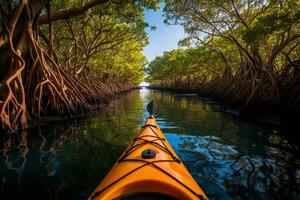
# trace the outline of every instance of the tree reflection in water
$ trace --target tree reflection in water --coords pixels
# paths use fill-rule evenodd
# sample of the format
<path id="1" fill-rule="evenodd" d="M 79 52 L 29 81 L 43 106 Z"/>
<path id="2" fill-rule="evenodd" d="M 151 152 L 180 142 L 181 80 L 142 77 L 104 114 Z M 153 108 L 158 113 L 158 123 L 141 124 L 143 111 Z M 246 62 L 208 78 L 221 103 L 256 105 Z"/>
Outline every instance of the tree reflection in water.
<path id="1" fill-rule="evenodd" d="M 145 109 L 147 102 L 154 100 L 154 112 L 160 127 L 189 170 L 211 199 L 300 199 L 300 165 L 298 143 L 296 138 L 288 138 L 288 134 L 277 127 L 261 125 L 220 111 L 217 103 L 212 102 L 208 104 L 195 96 L 187 96 L 143 89 L 135 91 L 113 102 L 108 110 L 88 118 L 49 123 L 30 129 L 20 134 L 6 135 L 1 133 L 0 146 L 0 199 L 86 199 L 89 194 L 104 176 L 138 132 L 147 114 Z"/>
<path id="2" fill-rule="evenodd" d="M 0 142 L 0 199 L 86 199 L 90 193 L 104 176 L 124 150 L 136 134 L 142 124 L 144 111 L 143 101 L 136 94 L 133 96 L 129 95 L 113 102 L 111 106 L 106 110 L 93 116 L 64 121 L 57 121 L 44 124 L 27 130 L 21 133 L 12 135 L 2 135 Z"/>
<path id="3" fill-rule="evenodd" d="M 35 198 L 52 199 L 61 188 L 52 181 L 50 180 L 55 179 L 59 166 L 59 155 L 63 148 L 65 143 L 75 135 L 85 129 L 90 119 L 63 121 L 64 125 L 60 122 L 52 122 L 44 126 L 39 126 L 32 129 L 29 129 L 16 134 L 3 134 L 3 137 L 1 138 L 0 169 L 1 180 L 0 185 L 1 192 L 0 198 L 20 199 L 20 197 L 25 198 Z"/>

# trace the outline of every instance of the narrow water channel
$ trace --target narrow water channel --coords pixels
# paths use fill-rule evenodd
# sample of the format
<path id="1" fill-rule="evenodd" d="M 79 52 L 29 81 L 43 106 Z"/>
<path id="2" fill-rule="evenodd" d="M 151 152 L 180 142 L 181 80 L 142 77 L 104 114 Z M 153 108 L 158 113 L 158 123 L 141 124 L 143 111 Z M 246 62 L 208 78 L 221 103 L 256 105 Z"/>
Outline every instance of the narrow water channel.
<path id="1" fill-rule="evenodd" d="M 300 163 L 299 152 L 295 141 L 290 141 L 284 137 L 285 133 L 273 126 L 268 126 L 240 118 L 234 115 L 219 111 L 218 104 L 206 101 L 194 95 L 173 94 L 145 89 L 141 89 L 132 92 L 112 102 L 106 110 L 92 117 L 86 117 L 82 119 L 48 123 L 29 130 L 22 134 L 5 135 L 1 133 L 0 146 L 0 199 L 86 199 L 94 187 L 98 184 L 140 129 L 147 115 L 145 107 L 149 101 L 154 100 L 154 113 L 160 127 L 173 147 L 194 177 L 211 199 L 300 199 Z"/>

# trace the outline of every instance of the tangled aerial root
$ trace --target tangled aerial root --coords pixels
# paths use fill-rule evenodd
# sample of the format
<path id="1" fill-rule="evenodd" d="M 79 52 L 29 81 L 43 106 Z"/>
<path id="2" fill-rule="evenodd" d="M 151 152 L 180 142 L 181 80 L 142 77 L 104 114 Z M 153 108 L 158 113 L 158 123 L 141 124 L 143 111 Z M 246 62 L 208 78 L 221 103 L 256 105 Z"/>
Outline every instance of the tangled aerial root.
<path id="1" fill-rule="evenodd" d="M 208 81 L 194 83 L 194 85 L 190 85 L 186 82 L 181 82 L 180 84 L 169 81 L 162 81 L 156 84 L 150 85 L 155 88 L 192 91 L 199 91 L 201 94 L 216 97 L 221 100 L 235 104 L 246 108 L 250 108 L 254 113 L 256 109 L 266 111 L 270 111 L 278 114 L 280 111 L 289 112 L 291 111 L 296 112 L 300 112 L 300 60 L 297 60 L 284 67 L 282 71 L 272 73 L 267 70 L 255 70 L 249 67 L 246 71 L 243 67 L 233 75 L 220 77 L 215 77 Z M 271 108 L 276 105 L 277 111 Z"/>
<path id="2" fill-rule="evenodd" d="M 112 95 L 121 90 L 126 89 L 114 84 L 110 85 L 106 85 L 100 81 L 95 81 L 94 77 L 88 76 L 84 78 L 79 78 L 66 70 L 62 69 L 57 60 L 53 56 L 52 43 L 53 39 L 51 27 L 50 10 L 49 2 L 45 1 L 43 5 L 40 5 L 40 10 L 37 10 L 35 3 L 41 4 L 42 1 L 37 1 L 21 0 L 9 17 L 5 15 L 1 3 L 0 6 L 0 23 L 4 28 L 0 30 L 0 48 L 1 54 L 0 61 L 0 122 L 1 128 L 13 132 L 21 128 L 26 128 L 30 119 L 34 117 L 40 117 L 50 115 L 74 115 L 80 112 L 88 111 L 92 102 L 96 102 L 100 98 L 105 98 Z M 46 46 L 47 52 L 44 45 L 41 43 L 39 35 L 39 26 L 37 20 L 40 13 L 45 6 L 48 14 L 49 28 L 49 42 Z"/>
<path id="3" fill-rule="evenodd" d="M 22 0 L 16 9 L 14 16 L 7 24 L 3 17 L 2 22 L 5 26 L 6 33 L 8 40 L 8 49 L 10 53 L 9 66 L 2 66 L 10 69 L 6 75 L 0 87 L 1 99 L 0 109 L 1 109 L 0 115 L 2 127 L 11 131 L 16 131 L 17 129 L 26 127 L 30 114 L 40 116 L 40 113 L 49 111 L 61 113 L 75 113 L 79 107 L 82 109 L 88 109 L 88 104 L 83 95 L 78 90 L 74 84 L 74 80 L 71 76 L 66 74 L 52 58 L 44 51 L 39 39 L 37 31 L 37 24 L 34 19 L 34 14 L 28 1 Z M 20 28 L 24 29 L 17 44 L 12 41 L 16 39 L 16 32 Z M 25 13 L 28 19 L 24 20 Z"/>

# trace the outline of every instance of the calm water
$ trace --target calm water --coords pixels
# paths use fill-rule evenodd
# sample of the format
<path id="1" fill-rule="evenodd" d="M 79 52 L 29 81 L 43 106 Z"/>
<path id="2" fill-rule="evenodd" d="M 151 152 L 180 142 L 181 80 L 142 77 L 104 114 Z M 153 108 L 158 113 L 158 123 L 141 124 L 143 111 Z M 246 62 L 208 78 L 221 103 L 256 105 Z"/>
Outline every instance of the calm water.
<path id="1" fill-rule="evenodd" d="M 23 134 L 1 135 L 0 145 L 0 199 L 85 199 L 107 172 L 137 133 L 147 116 L 145 109 L 146 104 L 153 99 L 155 103 L 154 110 L 159 125 L 166 136 L 193 176 L 206 192 L 211 199 L 300 199 L 300 155 L 295 140 L 284 138 L 284 133 L 277 128 L 256 123 L 252 121 L 241 119 L 231 114 L 222 112 L 218 109 L 219 105 L 209 102 L 192 95 L 181 95 L 143 89 L 134 91 L 112 102 L 107 110 L 94 116 L 83 119 L 49 123 L 30 130 Z"/>

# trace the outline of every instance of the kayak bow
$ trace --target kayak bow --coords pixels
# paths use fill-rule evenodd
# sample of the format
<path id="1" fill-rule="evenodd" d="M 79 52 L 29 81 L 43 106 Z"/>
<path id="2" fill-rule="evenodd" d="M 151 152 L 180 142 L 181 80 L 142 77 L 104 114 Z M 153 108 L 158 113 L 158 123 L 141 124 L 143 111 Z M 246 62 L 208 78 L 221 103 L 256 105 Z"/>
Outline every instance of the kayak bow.
<path id="1" fill-rule="evenodd" d="M 91 195 L 88 199 L 93 200 L 108 200 L 115 199 L 119 200 L 140 199 L 149 199 L 153 200 L 162 199 L 168 200 L 175 199 L 193 200 L 198 199 L 207 199 L 207 197 L 200 187 L 192 177 L 182 162 L 176 154 L 159 128 L 153 115 L 151 113 L 144 126 L 138 135 L 129 146 L 117 162 Z"/>

